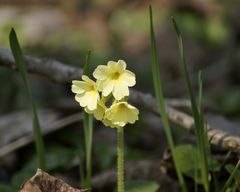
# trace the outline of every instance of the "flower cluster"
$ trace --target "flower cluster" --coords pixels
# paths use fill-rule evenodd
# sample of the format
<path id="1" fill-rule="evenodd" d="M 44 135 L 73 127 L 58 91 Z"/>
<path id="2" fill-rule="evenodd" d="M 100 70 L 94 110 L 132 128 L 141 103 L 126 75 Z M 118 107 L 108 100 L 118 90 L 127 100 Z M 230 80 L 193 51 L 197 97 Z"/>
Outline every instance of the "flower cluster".
<path id="1" fill-rule="evenodd" d="M 72 92 L 76 94 L 75 97 L 76 100 L 85 111 L 90 114 L 93 114 L 96 119 L 102 121 L 106 127 L 107 126 L 114 128 L 124 127 L 128 123 L 133 124 L 138 118 L 139 113 L 138 109 L 131 105 L 126 101 L 126 97 L 129 96 L 129 88 L 136 84 L 135 74 L 128 70 L 126 70 L 126 63 L 122 60 L 117 61 L 119 62 L 110 61 L 105 65 L 100 65 L 94 70 L 93 75 L 96 81 L 91 80 L 88 76 L 84 75 L 82 77 L 82 81 L 74 80 L 72 82 Z"/>

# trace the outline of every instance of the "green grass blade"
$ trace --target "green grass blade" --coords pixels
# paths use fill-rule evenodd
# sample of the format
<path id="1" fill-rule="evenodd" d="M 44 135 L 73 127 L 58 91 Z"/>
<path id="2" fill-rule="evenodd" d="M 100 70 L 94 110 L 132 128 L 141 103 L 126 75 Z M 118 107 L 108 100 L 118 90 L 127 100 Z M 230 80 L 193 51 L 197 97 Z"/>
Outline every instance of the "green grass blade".
<path id="1" fill-rule="evenodd" d="M 38 167 L 44 170 L 45 168 L 45 158 L 44 145 L 42 136 L 38 117 L 37 113 L 37 109 L 34 101 L 32 95 L 31 87 L 29 81 L 26 65 L 16 34 L 14 30 L 15 29 L 12 29 L 9 36 L 11 50 L 13 54 L 17 68 L 19 69 L 21 76 L 24 82 L 25 87 L 27 92 L 27 95 L 31 103 L 33 118 L 33 126 L 35 142 L 38 159 Z"/>
<path id="2" fill-rule="evenodd" d="M 187 191 L 183 176 L 178 165 L 174 152 L 174 144 L 171 131 L 168 120 L 166 110 L 165 112 L 165 107 L 163 94 L 161 81 L 160 72 L 160 68 L 158 63 L 157 50 L 156 41 L 154 31 L 152 13 L 152 9 L 150 5 L 149 9 L 150 19 L 150 24 L 151 44 L 151 63 L 153 79 L 154 87 L 158 106 L 161 116 L 165 133 L 167 138 L 168 144 L 172 153 L 173 158 L 176 169 L 177 174 L 182 191 Z"/>
<path id="3" fill-rule="evenodd" d="M 218 182 L 219 178 L 222 173 L 222 171 L 225 171 L 225 166 L 228 160 L 232 153 L 230 150 L 224 157 L 224 158 L 220 166 L 220 168 L 218 172 L 213 175 L 214 187 L 214 191 L 216 192 L 220 191 L 219 188 Z"/>
<path id="4" fill-rule="evenodd" d="M 85 184 L 84 187 L 87 188 L 91 188 L 92 170 L 92 146 L 93 128 L 93 116 L 89 114 L 84 111 L 83 117 L 84 129 L 85 142 L 86 152 L 86 177 L 84 183 Z M 90 65 L 91 51 L 88 51 L 88 53 L 86 57 L 85 64 L 83 70 L 83 74 L 85 75 L 89 75 L 90 73 Z"/>
<path id="5" fill-rule="evenodd" d="M 185 58 L 183 44 L 183 40 L 180 31 L 174 18 L 172 18 L 173 25 L 175 30 L 177 34 L 177 38 L 179 47 L 180 55 L 180 61 L 183 66 L 184 70 L 184 76 L 186 80 L 188 91 L 189 96 L 191 101 L 193 113 L 194 117 L 196 121 L 196 125 L 199 121 L 199 113 L 197 108 L 197 104 L 196 103 L 192 86 L 188 73 L 188 69 L 186 63 Z"/>
<path id="6" fill-rule="evenodd" d="M 200 153 L 199 158 L 201 166 L 201 173 L 204 187 L 205 191 L 209 191 L 208 169 L 207 160 L 207 155 L 208 155 L 206 151 L 208 141 L 206 141 L 206 130 L 204 126 L 203 113 L 202 115 L 201 109 L 198 109 L 196 100 L 195 99 L 193 88 L 188 74 L 188 70 L 185 59 L 182 36 L 178 26 L 173 17 L 172 20 L 173 26 L 176 32 L 179 47 L 180 55 L 180 63 L 182 64 L 184 71 L 184 75 L 187 85 L 188 93 L 191 103 L 192 111 L 195 123 L 195 126 L 197 141 L 198 148 Z M 202 93 L 201 94 L 202 91 L 200 87 L 200 89 L 200 96 Z M 201 99 L 202 95 L 200 98 Z"/>
<path id="7" fill-rule="evenodd" d="M 83 69 L 83 74 L 86 75 L 90 75 L 90 67 L 91 67 L 90 63 L 91 55 L 91 51 L 89 50 L 86 57 L 85 62 Z"/>
<path id="8" fill-rule="evenodd" d="M 225 192 L 230 186 L 232 182 L 232 181 L 237 173 L 238 171 L 239 168 L 240 170 L 240 159 L 237 164 L 231 174 L 224 186 L 221 191 L 221 192 Z"/>
<path id="9" fill-rule="evenodd" d="M 198 192 L 198 181 L 197 183 L 198 177 L 198 157 L 196 154 L 195 158 L 195 162 L 194 173 L 194 192 Z"/>
<path id="10" fill-rule="evenodd" d="M 204 121 L 203 101 L 203 94 L 202 92 L 203 88 L 202 75 L 201 70 L 198 75 L 199 94 L 199 115 L 200 121 L 199 130 L 201 137 L 199 137 L 200 141 L 201 144 L 202 142 L 202 150 L 200 153 L 200 154 L 202 158 L 200 161 L 202 162 L 202 175 L 205 188 L 206 191 L 210 190 L 209 189 L 209 185 L 208 174 L 209 170 L 208 163 L 208 158 L 209 160 L 209 161 L 213 161 L 213 158 L 211 158 L 211 153 L 210 146 L 208 140 L 208 130 Z M 209 163 L 212 165 L 213 165 L 213 163 Z M 214 172 L 213 174 L 215 174 Z"/>
<path id="11" fill-rule="evenodd" d="M 197 133 L 201 135 L 201 138 L 199 135 L 200 142 L 202 142 L 204 148 L 204 152 L 206 152 L 206 156 L 210 154 L 210 150 L 208 140 L 207 131 L 207 127 L 205 125 L 204 121 L 203 104 L 202 97 L 203 99 L 202 92 L 203 87 L 201 70 L 200 72 L 199 70 L 198 77 L 198 84 L 199 88 L 198 95 L 199 99 L 198 104 L 199 115 L 198 113 L 199 118 L 199 122 L 198 126 L 196 126 L 197 131 L 198 129 Z"/>
<path id="12" fill-rule="evenodd" d="M 203 106 L 202 108 L 203 105 L 203 101 L 202 103 L 203 99 L 202 100 L 203 90 L 202 92 L 203 88 L 202 75 L 201 71 L 199 71 L 198 76 L 198 80 L 199 92 L 198 90 L 199 96 L 199 107 L 200 115 L 203 111 Z"/>

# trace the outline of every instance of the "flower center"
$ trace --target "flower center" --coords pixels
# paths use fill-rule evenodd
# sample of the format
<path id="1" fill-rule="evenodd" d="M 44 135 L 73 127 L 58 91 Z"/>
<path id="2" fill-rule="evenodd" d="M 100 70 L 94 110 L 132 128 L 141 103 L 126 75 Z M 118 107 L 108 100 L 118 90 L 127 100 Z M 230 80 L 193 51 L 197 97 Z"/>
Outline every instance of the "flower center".
<path id="1" fill-rule="evenodd" d="M 113 73 L 112 73 L 111 77 L 114 81 L 115 80 L 119 79 L 120 75 L 120 73 L 119 72 L 115 72 Z"/>
<path id="2" fill-rule="evenodd" d="M 94 85 L 90 85 L 89 87 L 89 91 L 95 91 Z"/>
<path id="3" fill-rule="evenodd" d="M 125 103 L 120 103 L 119 106 L 120 109 L 125 109 L 126 107 Z"/>

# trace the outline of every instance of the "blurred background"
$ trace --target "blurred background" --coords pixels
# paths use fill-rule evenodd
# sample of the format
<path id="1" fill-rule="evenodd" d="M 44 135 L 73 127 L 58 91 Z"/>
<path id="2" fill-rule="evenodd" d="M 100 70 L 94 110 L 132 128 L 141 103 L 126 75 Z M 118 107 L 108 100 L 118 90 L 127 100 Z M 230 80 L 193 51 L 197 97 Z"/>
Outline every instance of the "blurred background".
<path id="1" fill-rule="evenodd" d="M 187 94 L 179 59 L 178 47 L 175 32 L 171 24 L 171 16 L 175 17 L 183 33 L 187 62 L 194 85 L 197 89 L 197 78 L 199 70 L 202 70 L 206 113 L 210 114 L 210 120 L 217 121 L 215 114 L 221 114 L 238 124 L 240 111 L 240 50 L 239 46 L 240 38 L 240 2 L 236 0 L 223 1 L 219 0 L 156 0 L 146 1 L 134 0 L 130 1 L 124 0 L 41 0 L 0 0 L 0 46 L 9 50 L 8 34 L 13 26 L 16 30 L 24 53 L 42 58 L 51 58 L 73 66 L 82 67 L 88 50 L 92 50 L 92 70 L 99 64 L 105 64 L 110 60 L 122 59 L 126 61 L 129 69 L 135 72 L 137 79 L 136 89 L 146 93 L 153 93 L 150 63 L 150 43 L 148 5 L 152 4 L 160 65 L 165 97 L 170 98 L 187 99 Z M 39 75 L 30 75 L 34 96 L 39 108 L 41 123 L 46 130 L 51 129 L 45 137 L 48 156 L 48 169 L 53 173 L 68 181 L 75 186 L 79 186 L 78 155 L 84 161 L 84 145 L 82 123 L 73 119 L 69 124 L 63 119 L 81 111 L 70 89 L 70 84 L 59 84 Z M 31 117 L 27 111 L 28 102 L 21 79 L 17 73 L 8 68 L 0 67 L 0 152 L 3 147 L 26 136 L 31 138 Z M 161 159 L 166 147 L 166 142 L 160 119 L 141 108 L 140 119 L 136 125 L 128 127 L 126 131 L 126 151 L 127 161 L 135 161 L 147 159 Z M 18 189 L 22 181 L 34 173 L 36 163 L 34 146 L 31 139 L 27 145 L 17 147 L 10 152 L 0 157 L 0 191 L 13 191 Z M 94 143 L 99 145 L 93 149 L 94 165 L 94 176 L 115 167 L 115 144 L 116 138 L 115 131 L 111 129 L 103 129 L 101 123 L 95 121 Z M 189 135 L 178 127 L 173 127 L 177 143 L 190 142 Z M 61 120 L 66 124 L 51 127 L 52 123 Z"/>

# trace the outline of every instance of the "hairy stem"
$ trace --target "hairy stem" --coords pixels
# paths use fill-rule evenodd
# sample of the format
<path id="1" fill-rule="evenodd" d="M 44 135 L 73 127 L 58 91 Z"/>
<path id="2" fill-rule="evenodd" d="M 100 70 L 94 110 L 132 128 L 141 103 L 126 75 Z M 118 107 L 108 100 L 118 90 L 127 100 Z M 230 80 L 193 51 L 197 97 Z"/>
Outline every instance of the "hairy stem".
<path id="1" fill-rule="evenodd" d="M 118 167 L 117 171 L 118 173 L 118 192 L 124 192 L 124 129 L 125 128 L 121 127 L 117 129 L 118 134 L 117 151 L 117 155 L 118 161 L 117 159 Z"/>

